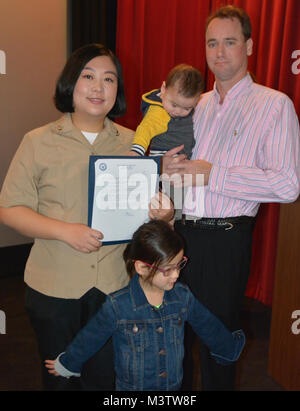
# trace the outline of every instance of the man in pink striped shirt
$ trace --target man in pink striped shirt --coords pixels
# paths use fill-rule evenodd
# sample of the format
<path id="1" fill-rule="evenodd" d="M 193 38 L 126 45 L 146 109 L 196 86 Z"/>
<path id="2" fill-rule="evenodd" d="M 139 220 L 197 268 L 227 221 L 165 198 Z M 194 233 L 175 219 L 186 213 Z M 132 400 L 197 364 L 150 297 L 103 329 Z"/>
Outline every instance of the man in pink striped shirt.
<path id="1" fill-rule="evenodd" d="M 183 155 L 172 157 L 179 149 L 171 150 L 164 159 L 164 174 L 178 173 L 182 176 L 192 175 L 193 186 L 188 188 L 183 207 L 183 218 L 175 223 L 175 227 L 186 240 L 186 254 L 190 261 L 183 275 L 183 280 L 188 283 L 195 296 L 221 319 L 232 330 L 240 328 L 239 316 L 250 270 L 252 235 L 255 218 L 261 202 L 294 202 L 299 194 L 300 169 L 299 148 L 299 125 L 293 104 L 285 94 L 254 83 L 247 70 L 248 58 L 252 53 L 251 24 L 245 11 L 233 6 L 224 6 L 208 19 L 206 29 L 206 56 L 208 65 L 216 77 L 213 90 L 203 95 L 195 111 L 194 119 L 195 145 L 191 160 L 185 159 Z M 200 357 L 203 390 L 234 390 L 235 372 L 234 365 L 223 367 L 216 364 L 202 345 Z M 192 389 L 191 354 L 190 333 L 187 332 L 186 367 L 184 389 Z M 197 186 L 196 175 L 203 175 L 204 187 Z"/>

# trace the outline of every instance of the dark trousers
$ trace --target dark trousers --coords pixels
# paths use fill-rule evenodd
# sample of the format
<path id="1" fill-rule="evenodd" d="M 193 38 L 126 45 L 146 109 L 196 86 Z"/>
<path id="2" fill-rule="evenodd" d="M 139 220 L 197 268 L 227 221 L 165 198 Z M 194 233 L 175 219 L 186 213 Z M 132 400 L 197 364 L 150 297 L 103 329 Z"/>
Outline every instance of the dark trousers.
<path id="1" fill-rule="evenodd" d="M 180 221 L 175 222 L 175 229 L 181 234 L 185 241 L 185 254 L 190 260 L 181 275 L 181 280 L 187 283 L 194 295 L 232 331 L 236 330 L 241 328 L 240 315 L 250 269 L 252 241 L 252 235 L 254 224 L 254 218 L 252 223 L 236 225 L 229 231 L 222 228 L 204 228 L 198 225 L 185 225 Z M 235 365 L 226 366 L 218 365 L 210 355 L 208 350 L 201 342 L 199 346 L 202 390 L 235 390 Z M 195 337 L 193 330 L 187 324 L 186 328 L 185 343 L 184 376 L 182 390 L 191 390 L 193 379 L 193 364 L 192 347 Z"/>
<path id="2" fill-rule="evenodd" d="M 27 286 L 25 297 L 25 307 L 31 323 L 36 335 L 41 360 L 43 385 L 45 390 L 115 390 L 113 356 L 113 348 L 111 339 L 106 343 L 102 349 L 98 352 L 84 364 L 80 378 L 74 377 L 67 379 L 63 377 L 56 377 L 49 374 L 44 364 L 45 359 L 54 359 L 67 348 L 67 346 L 73 339 L 78 332 L 99 309 L 106 299 L 106 295 L 94 287 L 79 299 L 65 299 L 46 296 Z"/>

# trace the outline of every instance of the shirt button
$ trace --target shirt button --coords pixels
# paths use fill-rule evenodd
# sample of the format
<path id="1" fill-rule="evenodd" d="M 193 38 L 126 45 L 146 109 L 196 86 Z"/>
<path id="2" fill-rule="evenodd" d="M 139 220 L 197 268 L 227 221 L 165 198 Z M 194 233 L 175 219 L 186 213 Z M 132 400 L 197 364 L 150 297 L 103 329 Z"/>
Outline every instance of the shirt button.
<path id="1" fill-rule="evenodd" d="M 158 354 L 161 355 L 165 355 L 166 353 L 165 349 L 161 349 Z"/>
<path id="2" fill-rule="evenodd" d="M 162 333 L 163 331 L 163 327 L 159 327 L 155 330 L 159 333 Z"/>
<path id="3" fill-rule="evenodd" d="M 94 263 L 93 265 L 92 263 L 91 268 L 94 269 L 95 267 Z"/>
<path id="4" fill-rule="evenodd" d="M 165 371 L 161 373 L 160 372 L 159 377 L 166 378 L 167 374 L 167 372 Z"/>

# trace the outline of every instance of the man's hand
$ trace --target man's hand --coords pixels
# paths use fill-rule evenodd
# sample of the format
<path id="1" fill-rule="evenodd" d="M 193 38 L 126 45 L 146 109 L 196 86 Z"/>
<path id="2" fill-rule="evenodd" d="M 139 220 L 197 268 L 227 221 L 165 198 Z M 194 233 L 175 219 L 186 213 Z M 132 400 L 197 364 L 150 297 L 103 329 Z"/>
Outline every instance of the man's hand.
<path id="1" fill-rule="evenodd" d="M 191 185 L 195 186 L 198 185 L 207 185 L 209 180 L 212 164 L 203 160 L 188 160 L 185 155 L 181 154 L 182 155 L 173 156 L 183 149 L 183 145 L 168 151 L 163 157 L 163 174 L 162 176 L 163 180 L 168 180 L 176 186 Z"/>

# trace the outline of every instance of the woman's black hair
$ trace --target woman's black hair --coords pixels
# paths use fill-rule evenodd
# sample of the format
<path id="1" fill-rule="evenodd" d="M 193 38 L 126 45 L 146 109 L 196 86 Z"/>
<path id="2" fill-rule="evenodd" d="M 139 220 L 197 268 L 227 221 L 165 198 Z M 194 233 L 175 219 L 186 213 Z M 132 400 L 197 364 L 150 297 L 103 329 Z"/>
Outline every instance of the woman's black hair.
<path id="1" fill-rule="evenodd" d="M 72 53 L 58 79 L 54 98 L 55 105 L 58 110 L 64 113 L 68 112 L 70 113 L 74 112 L 73 101 L 73 93 L 75 85 L 81 72 L 88 62 L 94 58 L 100 56 L 106 56 L 110 57 L 115 66 L 117 71 L 118 83 L 117 95 L 115 104 L 108 114 L 109 118 L 119 117 L 126 112 L 126 103 L 123 79 L 121 64 L 116 56 L 107 48 L 101 44 L 93 43 L 81 47 Z"/>
<path id="2" fill-rule="evenodd" d="M 124 251 L 123 256 L 128 274 L 132 277 L 135 273 L 134 263 L 136 259 L 155 266 L 156 267 L 173 259 L 184 247 L 183 241 L 180 235 L 171 228 L 169 224 L 161 220 L 151 220 L 151 221 L 140 226 L 133 235 L 131 242 L 129 243 Z M 148 278 L 148 279 L 154 275 L 157 269 L 152 269 Z"/>

